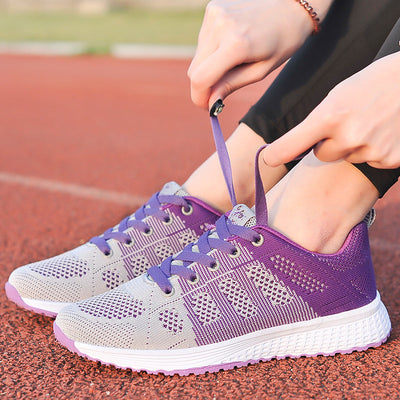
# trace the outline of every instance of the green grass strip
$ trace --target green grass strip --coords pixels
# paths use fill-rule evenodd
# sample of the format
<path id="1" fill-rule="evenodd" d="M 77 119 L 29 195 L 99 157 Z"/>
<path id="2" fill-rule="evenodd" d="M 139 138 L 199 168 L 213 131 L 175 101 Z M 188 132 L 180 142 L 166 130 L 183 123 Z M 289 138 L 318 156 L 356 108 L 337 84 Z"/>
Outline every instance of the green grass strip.
<path id="1" fill-rule="evenodd" d="M 128 11 L 114 11 L 99 15 L 88 15 L 65 13 L 0 13 L 0 41 L 78 41 L 88 43 L 88 53 L 102 54 L 108 53 L 112 44 L 121 43 L 195 45 L 203 16 L 203 10 L 187 11 L 170 11 L 136 9 Z"/>

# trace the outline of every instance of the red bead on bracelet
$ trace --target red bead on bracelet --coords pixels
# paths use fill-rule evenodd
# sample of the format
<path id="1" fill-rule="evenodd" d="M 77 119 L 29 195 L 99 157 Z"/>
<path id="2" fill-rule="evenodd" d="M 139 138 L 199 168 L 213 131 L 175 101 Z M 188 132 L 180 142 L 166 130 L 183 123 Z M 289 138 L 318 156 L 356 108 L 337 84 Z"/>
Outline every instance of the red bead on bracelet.
<path id="1" fill-rule="evenodd" d="M 320 20 L 317 15 L 317 14 L 307 0 L 294 0 L 297 2 L 305 9 L 311 18 L 313 23 L 313 30 L 312 34 L 316 34 L 320 32 L 321 28 L 320 24 Z"/>

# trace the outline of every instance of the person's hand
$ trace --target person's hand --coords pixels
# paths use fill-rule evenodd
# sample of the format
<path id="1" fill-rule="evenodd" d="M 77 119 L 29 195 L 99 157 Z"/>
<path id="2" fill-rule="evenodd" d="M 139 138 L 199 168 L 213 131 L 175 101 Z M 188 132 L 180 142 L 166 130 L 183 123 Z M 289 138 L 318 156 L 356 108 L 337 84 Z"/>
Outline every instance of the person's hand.
<path id="1" fill-rule="evenodd" d="M 199 36 L 197 51 L 188 71 L 191 84 L 191 93 L 193 102 L 200 107 L 209 108 L 218 99 L 223 99 L 232 92 L 239 88 L 262 79 L 269 73 L 288 59 L 303 43 L 312 31 L 313 25 L 310 17 L 300 4 L 293 0 L 212 0 L 208 4 Z M 333 0 L 309 0 L 321 20 L 326 14 Z"/>
<path id="2" fill-rule="evenodd" d="M 314 154 L 322 161 L 330 162 L 342 159 L 352 163 L 359 163 L 366 162 L 374 168 L 400 168 L 400 52 L 388 56 L 376 61 L 366 68 L 336 86 L 303 122 L 268 146 L 263 153 L 263 157 L 266 164 L 272 167 L 287 163 L 314 146 Z"/>

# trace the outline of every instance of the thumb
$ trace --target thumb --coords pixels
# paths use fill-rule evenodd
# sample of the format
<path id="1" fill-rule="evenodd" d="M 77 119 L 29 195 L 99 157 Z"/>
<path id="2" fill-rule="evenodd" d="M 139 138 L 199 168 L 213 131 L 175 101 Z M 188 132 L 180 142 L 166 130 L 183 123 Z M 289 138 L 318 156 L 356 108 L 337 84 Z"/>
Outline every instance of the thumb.
<path id="1" fill-rule="evenodd" d="M 328 136 L 321 125 L 318 109 L 315 109 L 304 121 L 268 146 L 263 152 L 263 157 L 264 161 L 268 166 L 275 167 L 289 162 L 297 158 L 323 139 Z"/>
<path id="2" fill-rule="evenodd" d="M 191 88 L 191 93 L 192 101 L 197 105 L 206 108 L 209 103 L 209 100 L 212 89 L 223 77 L 238 65 L 242 64 L 243 61 L 239 52 L 236 52 L 226 44 L 218 48 L 203 61 L 203 62 L 190 72 Z"/>

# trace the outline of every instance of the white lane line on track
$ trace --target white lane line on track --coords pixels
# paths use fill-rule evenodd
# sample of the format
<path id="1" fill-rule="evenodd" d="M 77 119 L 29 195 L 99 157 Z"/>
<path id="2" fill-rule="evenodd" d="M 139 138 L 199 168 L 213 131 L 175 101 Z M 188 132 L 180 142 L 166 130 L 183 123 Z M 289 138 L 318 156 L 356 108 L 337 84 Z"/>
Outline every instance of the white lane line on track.
<path id="1" fill-rule="evenodd" d="M 159 59 L 190 60 L 194 55 L 196 50 L 196 46 L 184 45 L 167 45 L 116 43 L 110 47 L 110 54 L 115 57 L 121 58 L 142 59 Z M 56 41 L 34 41 L 14 42 L 0 41 L 0 54 L 16 54 L 39 55 L 47 56 L 51 55 L 64 56 L 70 56 L 84 54 L 90 50 L 90 45 L 84 42 Z"/>
<path id="2" fill-rule="evenodd" d="M 140 205 L 146 202 L 148 198 L 141 196 L 101 189 L 95 187 L 85 186 L 77 184 L 66 183 L 54 180 L 30 176 L 21 175 L 8 172 L 0 171 L 0 182 L 17 184 L 28 187 L 59 193 L 63 193 L 78 197 L 104 201 L 125 205 L 134 206 Z"/>
<path id="3" fill-rule="evenodd" d="M 130 44 L 114 44 L 111 48 L 111 53 L 114 57 L 140 59 L 192 59 L 196 50 L 196 46 L 174 45 L 152 45 Z"/>
<path id="4" fill-rule="evenodd" d="M 66 56 L 77 55 L 85 53 L 88 47 L 84 42 L 68 42 L 64 41 L 50 42 L 30 41 L 20 42 L 6 42 L 0 41 L 0 53 L 11 54 L 21 54 L 51 56 L 49 55 Z"/>

